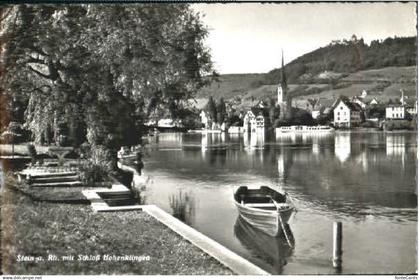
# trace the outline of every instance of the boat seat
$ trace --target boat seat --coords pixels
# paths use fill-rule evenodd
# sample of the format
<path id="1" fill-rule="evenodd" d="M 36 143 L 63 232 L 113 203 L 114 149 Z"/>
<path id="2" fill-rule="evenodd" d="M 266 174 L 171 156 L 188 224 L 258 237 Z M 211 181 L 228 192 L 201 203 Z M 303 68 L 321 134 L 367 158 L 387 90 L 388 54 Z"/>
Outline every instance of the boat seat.
<path id="1" fill-rule="evenodd" d="M 245 206 L 250 207 L 255 207 L 266 208 L 264 207 L 270 208 L 275 207 L 277 206 L 273 203 L 245 203 Z M 279 203 L 278 202 L 277 207 L 282 208 L 287 208 L 290 206 L 286 203 Z"/>

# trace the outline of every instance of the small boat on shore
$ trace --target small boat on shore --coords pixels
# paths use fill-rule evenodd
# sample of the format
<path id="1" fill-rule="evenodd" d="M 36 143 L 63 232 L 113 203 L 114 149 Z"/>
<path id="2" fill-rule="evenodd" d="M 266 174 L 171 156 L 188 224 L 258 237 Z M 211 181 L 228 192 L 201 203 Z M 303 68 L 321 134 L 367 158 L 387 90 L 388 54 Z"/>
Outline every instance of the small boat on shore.
<path id="1" fill-rule="evenodd" d="M 129 147 L 123 146 L 117 153 L 117 158 L 123 160 L 136 160 L 138 156 L 137 155 L 138 152 L 140 152 L 141 147 L 133 147 L 130 149 Z"/>
<path id="2" fill-rule="evenodd" d="M 234 200 L 240 216 L 247 222 L 254 227 L 271 236 L 276 237 L 283 235 L 286 229 L 286 225 L 288 224 L 292 214 L 296 209 L 290 198 L 287 194 L 282 194 L 266 186 L 262 186 L 258 189 L 250 189 L 246 186 L 241 186 L 234 192 Z"/>

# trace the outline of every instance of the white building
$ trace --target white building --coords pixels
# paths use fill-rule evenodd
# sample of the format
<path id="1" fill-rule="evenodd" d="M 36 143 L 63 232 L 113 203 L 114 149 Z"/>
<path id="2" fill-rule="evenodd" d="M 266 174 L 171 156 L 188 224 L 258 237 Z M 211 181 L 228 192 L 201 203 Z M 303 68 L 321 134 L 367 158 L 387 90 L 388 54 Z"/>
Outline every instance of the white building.
<path id="1" fill-rule="evenodd" d="M 256 108 L 254 107 L 245 114 L 243 122 L 243 131 L 246 132 L 264 132 L 268 125 L 268 111 L 264 108 Z"/>
<path id="2" fill-rule="evenodd" d="M 364 99 L 365 98 L 366 98 L 368 94 L 367 94 L 366 90 L 363 90 L 360 96 L 360 98 Z"/>
<path id="3" fill-rule="evenodd" d="M 415 116 L 417 115 L 417 101 L 415 101 L 411 104 L 408 104 L 406 108 L 407 111 L 410 115 Z"/>
<path id="4" fill-rule="evenodd" d="M 386 119 L 404 119 L 405 117 L 405 107 L 401 104 L 388 104 L 386 108 Z"/>
<path id="5" fill-rule="evenodd" d="M 203 124 L 204 124 L 204 128 L 207 129 L 211 129 L 211 120 L 208 113 L 204 111 L 201 111 L 200 116 L 202 125 Z"/>
<path id="6" fill-rule="evenodd" d="M 334 125 L 338 127 L 345 127 L 350 128 L 359 125 L 361 122 L 361 114 L 362 110 L 359 105 L 351 102 L 347 99 L 341 97 L 335 104 L 334 109 L 333 107 L 334 113 Z"/>
<path id="7" fill-rule="evenodd" d="M 364 101 L 363 98 L 359 97 L 354 97 L 352 100 L 352 102 L 357 104 L 363 109 L 365 109 L 367 105 Z"/>
<path id="8" fill-rule="evenodd" d="M 172 128 L 176 126 L 177 126 L 175 121 L 171 119 L 167 118 L 168 119 L 161 119 L 158 121 L 158 125 L 159 127 Z"/>
<path id="9" fill-rule="evenodd" d="M 370 106 L 374 105 L 378 105 L 379 103 L 379 102 L 375 97 L 369 102 L 369 105 L 372 105 Z"/>

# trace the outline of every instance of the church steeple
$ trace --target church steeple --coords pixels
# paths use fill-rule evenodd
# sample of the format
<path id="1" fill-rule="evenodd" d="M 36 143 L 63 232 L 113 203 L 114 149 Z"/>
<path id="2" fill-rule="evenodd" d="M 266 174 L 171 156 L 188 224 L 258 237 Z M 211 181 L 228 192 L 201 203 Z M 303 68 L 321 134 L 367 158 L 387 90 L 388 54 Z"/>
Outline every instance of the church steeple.
<path id="1" fill-rule="evenodd" d="M 281 79 L 280 83 L 284 90 L 288 89 L 287 88 L 287 79 L 284 65 L 284 61 L 283 50 L 282 48 L 282 62 L 281 75 Z"/>
<path id="2" fill-rule="evenodd" d="M 283 48 L 282 50 L 282 60 L 281 65 L 282 63 L 281 71 L 281 75 L 280 82 L 278 86 L 277 92 L 278 96 L 278 101 L 277 101 L 279 105 L 283 104 L 286 102 L 287 86 L 287 81 L 285 69 L 284 64 Z"/>

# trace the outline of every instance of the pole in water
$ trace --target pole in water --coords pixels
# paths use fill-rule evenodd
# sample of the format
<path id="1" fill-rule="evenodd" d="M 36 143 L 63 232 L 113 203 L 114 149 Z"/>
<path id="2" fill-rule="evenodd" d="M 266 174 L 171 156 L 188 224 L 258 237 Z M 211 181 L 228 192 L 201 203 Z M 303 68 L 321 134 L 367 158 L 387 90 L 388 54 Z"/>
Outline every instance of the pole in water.
<path id="1" fill-rule="evenodd" d="M 336 270 L 340 271 L 342 266 L 342 222 L 334 222 L 333 229 L 333 239 L 334 237 L 333 244 L 333 266 Z"/>

